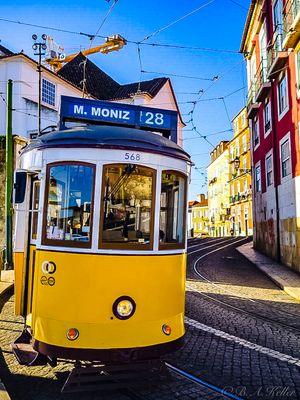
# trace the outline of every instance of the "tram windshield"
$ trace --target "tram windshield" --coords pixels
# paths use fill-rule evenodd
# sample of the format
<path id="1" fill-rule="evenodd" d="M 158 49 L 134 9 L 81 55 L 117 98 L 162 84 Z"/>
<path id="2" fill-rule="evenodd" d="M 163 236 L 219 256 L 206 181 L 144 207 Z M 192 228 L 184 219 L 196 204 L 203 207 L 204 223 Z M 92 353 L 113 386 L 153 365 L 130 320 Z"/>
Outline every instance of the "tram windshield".
<path id="1" fill-rule="evenodd" d="M 106 247 L 105 244 L 115 244 L 116 247 L 149 247 L 152 240 L 153 230 L 153 215 L 152 211 L 153 203 L 154 189 L 155 171 L 151 169 L 131 164 L 126 165 L 110 165 L 104 166 L 103 181 L 103 201 L 102 228 L 100 234 L 100 245 Z"/>
<path id="2" fill-rule="evenodd" d="M 70 242 L 76 242 L 76 246 L 83 247 L 90 242 L 91 226 L 92 197 L 94 182 L 94 167 L 86 165 L 82 163 L 65 163 L 63 164 L 50 166 L 47 176 L 46 203 L 46 224 L 44 234 L 44 242 L 53 244 L 57 241 L 59 245 L 70 245 Z M 64 244 L 64 241 L 69 243 Z"/>

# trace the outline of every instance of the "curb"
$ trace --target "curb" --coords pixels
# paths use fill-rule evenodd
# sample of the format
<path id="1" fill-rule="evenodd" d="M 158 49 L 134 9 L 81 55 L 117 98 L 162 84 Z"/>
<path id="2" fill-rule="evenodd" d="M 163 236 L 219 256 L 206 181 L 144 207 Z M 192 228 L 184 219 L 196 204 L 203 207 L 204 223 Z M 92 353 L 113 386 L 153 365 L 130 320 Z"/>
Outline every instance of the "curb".
<path id="1" fill-rule="evenodd" d="M 283 265 L 278 263 L 261 253 L 254 249 L 253 250 L 252 244 L 248 243 L 243 245 L 235 249 L 251 262 L 273 281 L 275 284 L 296 300 L 300 300 L 300 275 Z M 295 285 L 298 280 L 299 284 Z"/>

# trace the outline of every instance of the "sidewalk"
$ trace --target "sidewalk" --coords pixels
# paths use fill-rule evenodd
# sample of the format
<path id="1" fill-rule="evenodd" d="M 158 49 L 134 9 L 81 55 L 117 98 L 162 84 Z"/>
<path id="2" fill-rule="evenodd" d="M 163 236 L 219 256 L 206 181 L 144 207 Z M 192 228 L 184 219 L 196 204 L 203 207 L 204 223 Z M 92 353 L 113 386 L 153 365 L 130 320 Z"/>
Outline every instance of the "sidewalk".
<path id="1" fill-rule="evenodd" d="M 14 278 L 14 273 L 13 269 L 8 271 L 1 271 L 0 278 L 0 295 L 9 289 L 13 286 Z M 0 381 L 0 400 L 10 400 L 10 397 L 4 385 L 1 381 L 1 378 Z"/>
<path id="2" fill-rule="evenodd" d="M 254 264 L 263 272 L 276 284 L 280 287 L 287 293 L 298 300 L 300 300 L 300 274 L 283 265 L 278 263 L 254 249 L 253 248 L 253 243 L 249 242 L 237 248 L 237 252 L 238 251 Z"/>

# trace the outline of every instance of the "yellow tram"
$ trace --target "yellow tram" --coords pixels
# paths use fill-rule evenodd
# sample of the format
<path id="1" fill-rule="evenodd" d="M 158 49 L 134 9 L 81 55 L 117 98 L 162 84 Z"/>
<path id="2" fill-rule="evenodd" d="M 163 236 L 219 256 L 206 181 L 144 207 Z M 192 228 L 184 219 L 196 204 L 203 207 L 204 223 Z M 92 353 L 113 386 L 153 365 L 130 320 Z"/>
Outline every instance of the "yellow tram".
<path id="1" fill-rule="evenodd" d="M 15 186 L 16 218 L 14 241 L 15 287 L 15 313 L 24 317 L 25 330 L 12 346 L 20 363 L 32 365 L 38 357 L 46 357 L 52 361 L 58 358 L 78 360 L 100 360 L 104 362 L 116 363 L 155 358 L 174 350 L 181 344 L 184 334 L 187 186 L 190 170 L 190 158 L 168 135 L 174 127 L 174 112 L 80 99 L 64 98 L 62 102 L 62 129 L 39 136 L 23 149 L 20 158 L 21 167 L 16 173 Z M 122 120 L 113 121 L 114 116 L 122 116 L 133 113 L 134 122 Z M 95 108 L 103 110 L 96 113 Z"/>

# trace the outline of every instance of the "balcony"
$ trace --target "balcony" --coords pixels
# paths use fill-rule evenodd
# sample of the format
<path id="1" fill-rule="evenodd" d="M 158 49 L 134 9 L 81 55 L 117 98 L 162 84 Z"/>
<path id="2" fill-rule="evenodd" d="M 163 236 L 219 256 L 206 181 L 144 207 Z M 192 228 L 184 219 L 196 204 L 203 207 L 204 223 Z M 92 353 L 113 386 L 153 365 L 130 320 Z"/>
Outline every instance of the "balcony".
<path id="1" fill-rule="evenodd" d="M 274 32 L 273 40 L 273 44 L 268 47 L 267 64 L 268 68 L 267 77 L 269 79 L 274 79 L 281 71 L 285 65 L 288 57 L 288 51 L 285 51 L 283 47 L 283 34 L 280 29 L 276 29 L 278 30 Z"/>
<path id="2" fill-rule="evenodd" d="M 299 0 L 291 0 L 286 3 L 283 13 L 283 23 L 284 35 L 283 44 L 284 48 L 295 48 L 298 42 L 300 35 L 300 5 Z"/>
<path id="3" fill-rule="evenodd" d="M 251 85 L 249 91 L 248 90 L 247 103 L 247 114 L 248 118 L 252 118 L 257 112 L 261 104 L 256 102 L 255 80 Z"/>
<path id="4" fill-rule="evenodd" d="M 257 70 L 255 77 L 255 84 L 256 102 L 260 102 L 264 100 L 266 97 L 269 91 L 271 86 L 271 82 L 268 81 L 267 76 L 267 59 L 262 59 Z"/>

